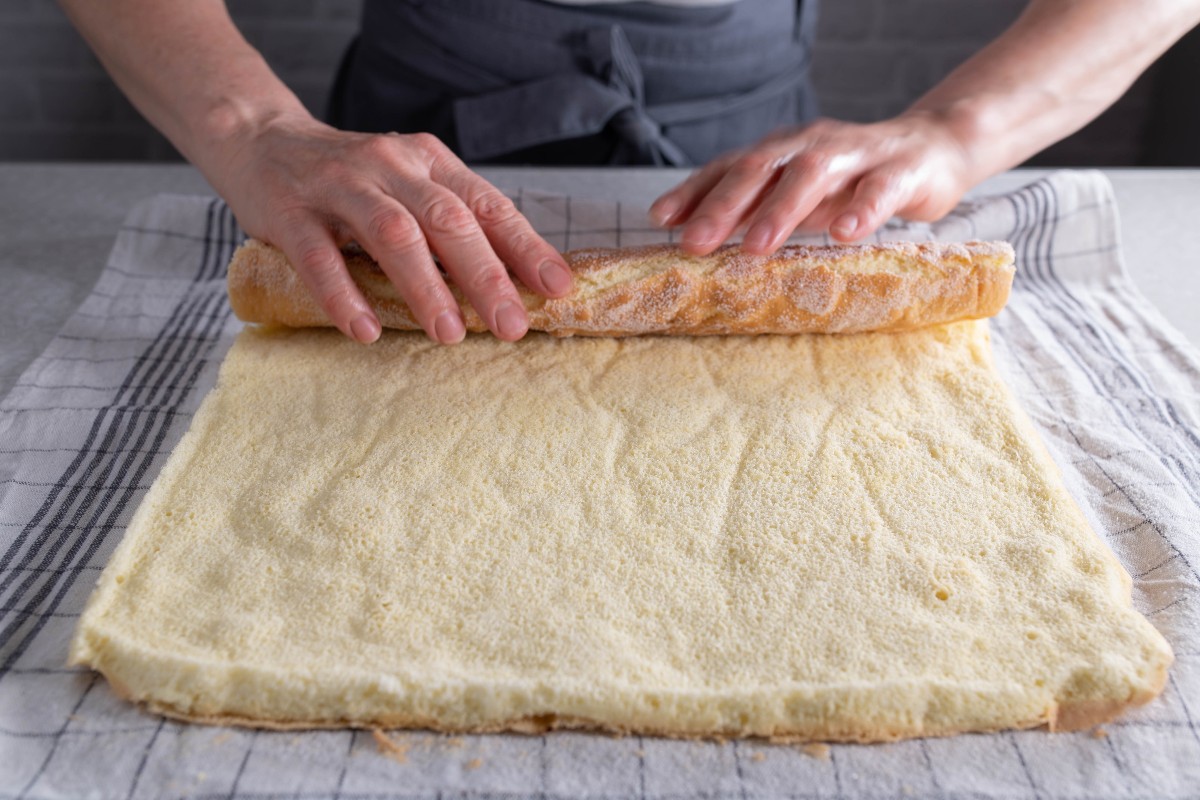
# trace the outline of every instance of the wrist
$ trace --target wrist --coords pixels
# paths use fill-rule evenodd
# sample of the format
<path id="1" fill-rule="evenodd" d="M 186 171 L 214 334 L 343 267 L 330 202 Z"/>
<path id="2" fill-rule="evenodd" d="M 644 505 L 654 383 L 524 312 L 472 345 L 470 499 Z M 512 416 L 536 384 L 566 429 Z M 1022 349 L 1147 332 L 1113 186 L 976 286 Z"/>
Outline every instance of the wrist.
<path id="1" fill-rule="evenodd" d="M 197 82 L 198 91 L 184 98 L 178 107 L 180 111 L 179 128 L 183 133 L 178 143 L 185 156 L 205 172 L 207 165 L 229 164 L 232 155 L 270 128 L 285 121 L 317 123 L 295 95 L 271 72 L 259 54 L 251 52 L 243 55 L 234 55 L 230 60 L 223 80 Z M 220 87 L 213 92 L 208 87 Z"/>
<path id="2" fill-rule="evenodd" d="M 199 169 L 217 191 L 228 199 L 231 187 L 241 175 L 253 170 L 253 165 L 263 152 L 262 144 L 277 131 L 284 129 L 294 130 L 308 126 L 322 126 L 302 105 L 255 103 L 242 98 L 226 97 L 216 102 L 204 114 L 201 122 L 194 130 L 188 148 L 182 149 L 185 157 Z"/>
<path id="3" fill-rule="evenodd" d="M 246 143 L 273 127 L 283 124 L 316 121 L 299 103 L 281 102 L 257 102 L 253 98 L 226 96 L 214 100 L 204 112 L 191 137 L 190 145 L 197 150 L 196 157 L 239 149 Z"/>
<path id="4" fill-rule="evenodd" d="M 963 166 L 964 178 L 968 186 L 973 186 L 1011 166 L 1006 148 L 1013 132 L 1005 126 L 1007 122 L 996 110 L 995 106 L 982 96 L 971 96 L 943 102 L 929 102 L 923 98 L 901 116 L 920 116 L 938 129 L 948 146 L 954 148 Z"/>

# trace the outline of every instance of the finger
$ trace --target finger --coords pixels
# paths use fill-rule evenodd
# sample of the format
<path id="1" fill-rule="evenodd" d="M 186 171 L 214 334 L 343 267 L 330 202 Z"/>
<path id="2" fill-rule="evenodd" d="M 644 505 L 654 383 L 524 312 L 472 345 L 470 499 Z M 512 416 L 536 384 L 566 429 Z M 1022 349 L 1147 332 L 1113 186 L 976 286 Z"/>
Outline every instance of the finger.
<path id="1" fill-rule="evenodd" d="M 776 185 L 766 196 L 758 209 L 753 215 L 742 243 L 742 249 L 749 253 L 765 255 L 775 251 L 783 241 L 789 237 L 801 221 L 811 214 L 827 195 L 831 187 L 832 178 L 827 172 L 809 173 L 792 165 L 784 167 Z"/>
<path id="2" fill-rule="evenodd" d="M 903 184 L 895 174 L 877 170 L 868 174 L 859 181 L 853 196 L 842 211 L 832 222 L 829 229 L 832 236 L 841 241 L 856 241 L 872 233 L 889 220 L 895 210 L 907 200 Z"/>
<path id="3" fill-rule="evenodd" d="M 396 187 L 397 198 L 409 209 L 421 228 L 430 248 L 438 255 L 443 266 L 494 335 L 506 341 L 516 341 L 528 331 L 528 316 L 512 279 L 471 212 L 460 198 L 448 189 L 430 180 L 406 182 Z"/>
<path id="4" fill-rule="evenodd" d="M 317 219 L 298 215 L 279 232 L 276 243 L 295 268 L 301 279 L 319 305 L 342 333 L 356 341 L 367 344 L 378 339 L 382 329 L 374 313 L 347 271 L 342 255 L 330 232 Z"/>
<path id="5" fill-rule="evenodd" d="M 458 305 L 434 263 L 426 238 L 417 222 L 407 210 L 392 198 L 379 193 L 352 196 L 344 204 L 344 215 L 360 244 L 373 256 L 430 338 L 442 344 L 456 344 L 465 337 L 465 328 Z"/>
<path id="6" fill-rule="evenodd" d="M 853 185 L 828 194 L 807 217 L 801 220 L 795 230 L 802 233 L 827 233 L 832 220 L 840 215 L 853 196 L 854 189 Z"/>
<path id="7" fill-rule="evenodd" d="M 718 158 L 692 174 L 681 183 L 658 198 L 651 206 L 649 211 L 652 222 L 661 227 L 669 227 L 684 223 L 700 202 L 717 184 L 727 171 L 736 158 L 737 153 Z"/>
<path id="8" fill-rule="evenodd" d="M 778 182 L 780 173 L 778 171 L 775 176 L 765 185 L 763 189 L 754 200 L 747 206 L 742 215 L 742 220 L 735 228 L 732 234 L 734 236 L 740 234 L 744 235 L 748 230 L 750 221 L 755 217 L 768 197 L 774 190 Z"/>
<path id="9" fill-rule="evenodd" d="M 745 155 L 734 162 L 713 189 L 702 199 L 684 227 L 681 242 L 685 250 L 700 255 L 710 253 L 726 240 L 742 220 L 745 213 L 774 179 L 780 165 L 778 159 L 763 150 Z"/>
<path id="10" fill-rule="evenodd" d="M 833 219 L 840 214 L 848 198 L 839 198 L 831 195 L 824 200 L 806 217 L 797 224 L 795 232 L 803 234 L 819 234 L 828 232 L 829 226 Z"/>
<path id="11" fill-rule="evenodd" d="M 495 252 L 520 280 L 532 290 L 546 297 L 562 297 L 571 291 L 573 284 L 571 272 L 562 256 L 537 233 L 511 200 L 485 180 L 464 166 L 460 168 L 448 168 L 434 173 L 434 177 L 462 199 L 476 219 Z"/>

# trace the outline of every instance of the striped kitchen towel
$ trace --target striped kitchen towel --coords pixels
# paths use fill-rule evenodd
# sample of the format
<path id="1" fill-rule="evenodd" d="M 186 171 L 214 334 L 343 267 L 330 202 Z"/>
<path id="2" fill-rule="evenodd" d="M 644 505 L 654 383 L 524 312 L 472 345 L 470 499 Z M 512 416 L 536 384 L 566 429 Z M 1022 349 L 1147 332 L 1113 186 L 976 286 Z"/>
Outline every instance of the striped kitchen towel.
<path id="1" fill-rule="evenodd" d="M 1137 293 L 1123 269 L 1112 189 L 1100 174 L 1063 172 L 1009 194 L 971 201 L 935 225 L 890 225 L 882 238 L 1007 239 L 1016 247 L 1019 269 L 1010 305 L 992 324 L 999 366 L 1051 449 L 1072 493 L 1134 579 L 1134 603 L 1168 638 L 1178 657 L 1163 697 L 1107 726 L 1107 735 L 1017 732 L 865 746 L 837 745 L 815 756 L 793 747 L 744 742 L 727 744 L 571 734 L 449 737 L 419 732 L 392 735 L 404 756 L 382 757 L 370 735 L 352 731 L 274 732 L 213 728 L 166 721 L 125 704 L 94 674 L 64 667 L 69 638 L 95 579 L 121 537 L 138 503 L 194 414 L 240 324 L 230 313 L 224 290 L 224 269 L 241 234 L 228 208 L 217 199 L 161 195 L 131 211 L 95 290 L 0 405 L 0 797 L 377 798 L 507 797 L 772 798 L 1197 798 L 1200 794 L 1200 368 L 1196 353 Z M 638 206 L 519 191 L 515 198 L 534 223 L 559 248 L 624 245 L 662 240 Z"/>

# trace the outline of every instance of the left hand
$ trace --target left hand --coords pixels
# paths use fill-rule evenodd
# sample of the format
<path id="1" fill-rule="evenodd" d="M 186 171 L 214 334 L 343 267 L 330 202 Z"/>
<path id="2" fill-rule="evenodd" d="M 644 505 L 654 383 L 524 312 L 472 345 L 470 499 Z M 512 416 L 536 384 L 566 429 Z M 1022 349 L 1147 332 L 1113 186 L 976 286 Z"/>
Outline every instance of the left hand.
<path id="1" fill-rule="evenodd" d="M 773 253 L 796 229 L 813 232 L 829 231 L 836 240 L 850 242 L 867 236 L 896 214 L 912 220 L 934 221 L 949 212 L 972 184 L 973 173 L 967 151 L 944 118 L 928 112 L 909 112 L 893 119 L 871 124 L 855 124 L 822 119 L 801 127 L 783 130 L 746 149 L 721 156 L 660 197 L 651 207 L 651 218 L 660 226 L 683 226 L 681 244 L 685 250 L 700 255 L 714 251 L 738 229 L 746 228 L 742 249 L 753 254 Z"/>

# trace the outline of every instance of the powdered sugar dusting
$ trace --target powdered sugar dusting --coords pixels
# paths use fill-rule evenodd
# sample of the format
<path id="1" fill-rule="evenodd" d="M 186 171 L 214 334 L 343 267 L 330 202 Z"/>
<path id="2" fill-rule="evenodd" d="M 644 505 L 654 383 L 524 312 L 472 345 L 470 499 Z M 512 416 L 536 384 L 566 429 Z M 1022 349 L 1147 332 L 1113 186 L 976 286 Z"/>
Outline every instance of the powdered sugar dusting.
<path id="1" fill-rule="evenodd" d="M 1004 242 L 933 243 L 892 242 L 854 245 L 786 245 L 770 256 L 751 255 L 730 244 L 707 256 L 692 255 L 671 244 L 617 249 L 589 248 L 564 254 L 575 275 L 576 289 L 569 297 L 548 300 L 519 286 L 533 329 L 560 335 L 622 336 L 648 334 L 843 333 L 876 330 L 899 330 L 995 314 L 1004 305 L 1013 274 L 1013 250 Z M 329 324 L 280 252 L 255 241 L 238 252 L 230 271 L 230 287 L 235 309 L 244 320 L 298 326 Z M 349 271 L 373 304 L 384 326 L 413 330 L 420 327 L 379 267 L 364 252 L 346 252 Z M 456 287 L 451 287 L 470 331 L 484 331 L 486 326 Z"/>

